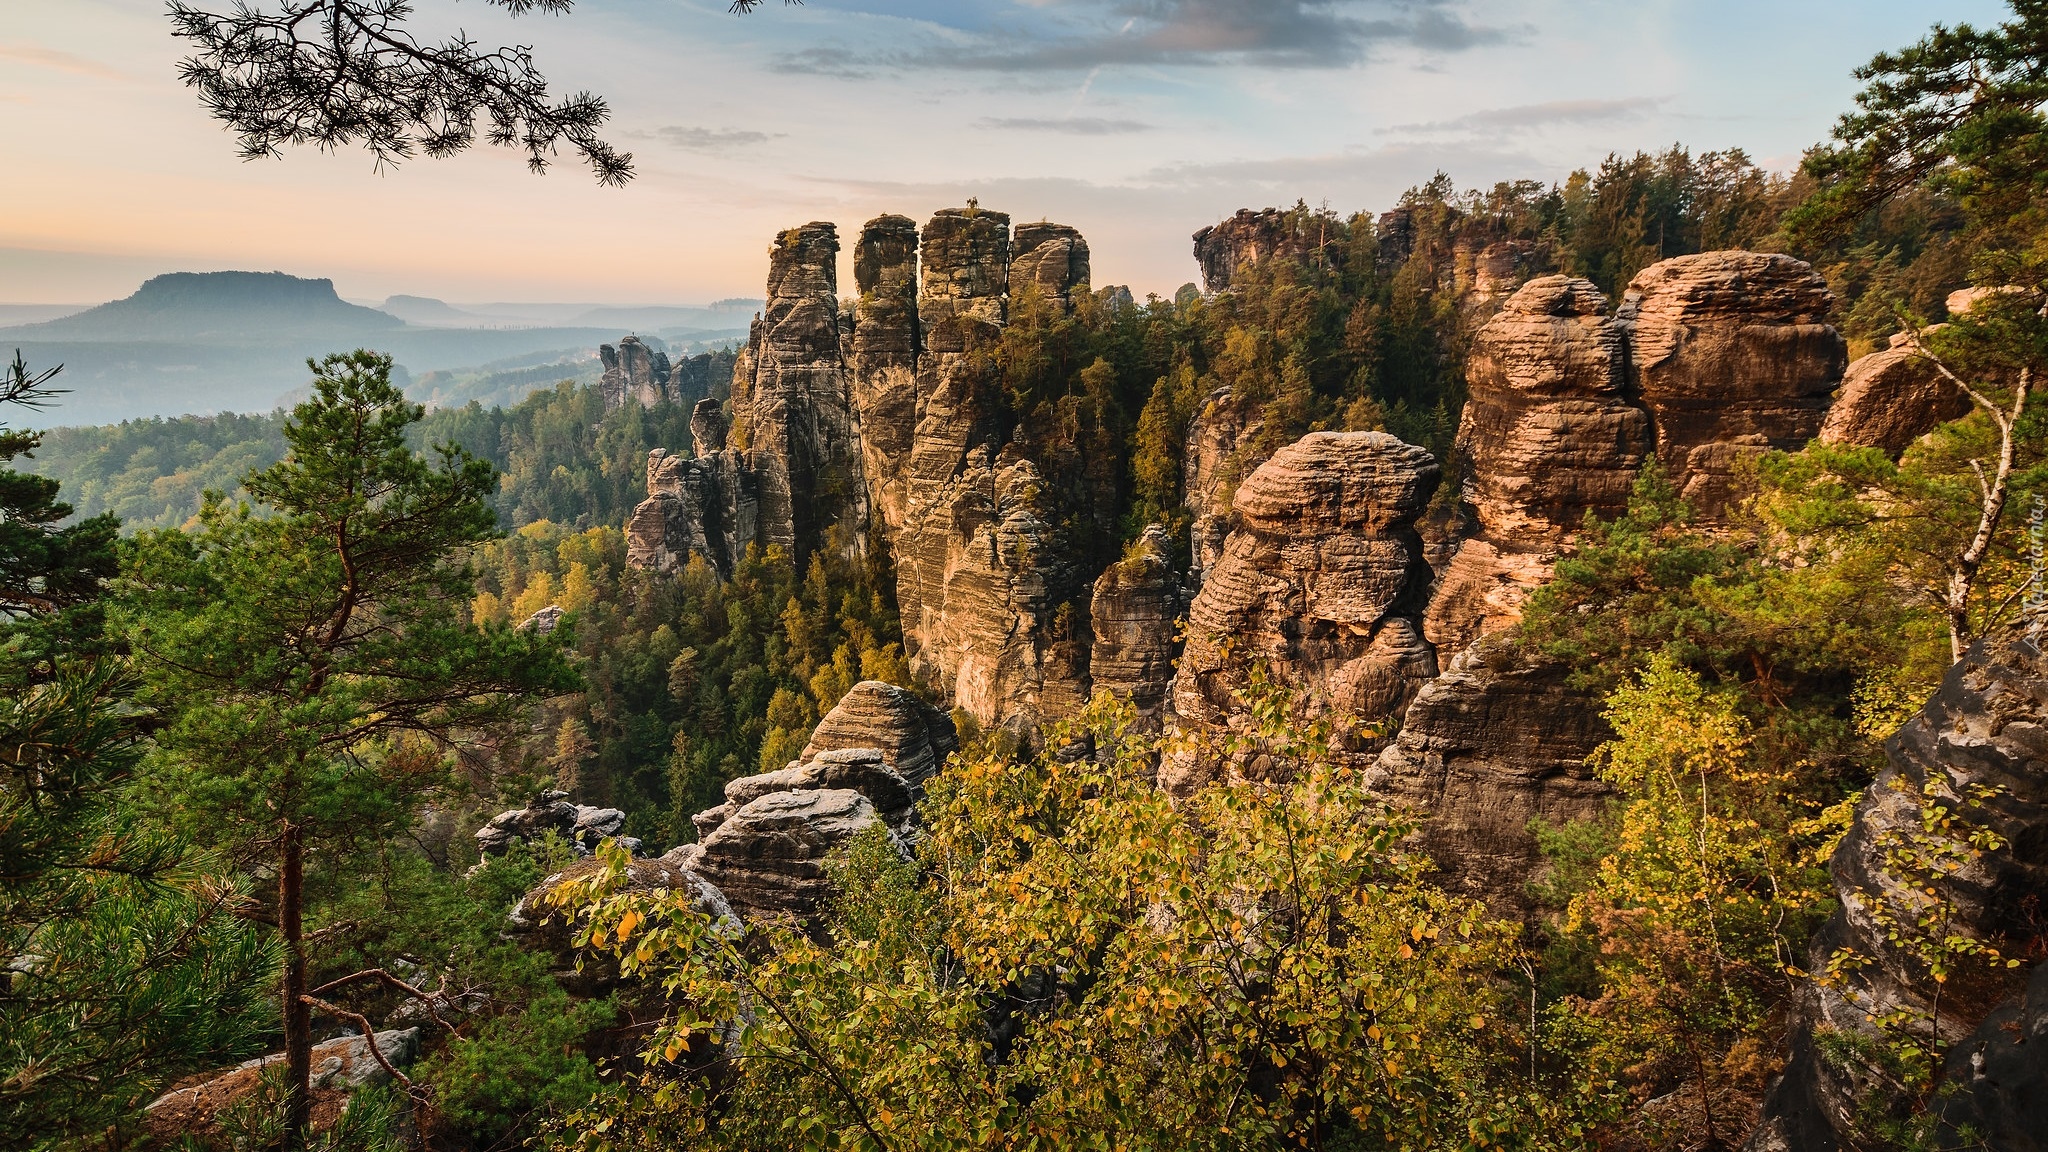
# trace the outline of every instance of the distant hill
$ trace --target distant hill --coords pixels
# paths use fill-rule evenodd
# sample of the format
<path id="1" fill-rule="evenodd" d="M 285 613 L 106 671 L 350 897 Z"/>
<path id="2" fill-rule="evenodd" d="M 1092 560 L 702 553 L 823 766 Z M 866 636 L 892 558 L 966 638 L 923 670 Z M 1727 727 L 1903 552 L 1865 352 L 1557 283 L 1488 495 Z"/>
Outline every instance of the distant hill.
<path id="1" fill-rule="evenodd" d="M 379 309 L 412 325 L 427 326 L 481 327 L 487 318 L 452 306 L 439 299 L 407 295 L 391 295 L 383 302 Z"/>
<path id="2" fill-rule="evenodd" d="M 279 272 L 169 273 L 149 279 L 131 296 L 55 320 L 0 330 L 0 336 L 45 340 L 193 341 L 216 340 L 263 342 L 290 335 L 366 335 L 401 328 L 405 323 L 393 315 L 341 301 L 330 279 L 306 279 Z"/>

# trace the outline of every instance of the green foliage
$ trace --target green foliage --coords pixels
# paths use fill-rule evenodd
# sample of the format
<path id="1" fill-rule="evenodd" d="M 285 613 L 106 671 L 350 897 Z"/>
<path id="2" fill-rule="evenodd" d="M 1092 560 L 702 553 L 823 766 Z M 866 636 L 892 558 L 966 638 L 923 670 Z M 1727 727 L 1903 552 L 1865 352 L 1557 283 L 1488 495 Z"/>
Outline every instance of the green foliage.
<path id="1" fill-rule="evenodd" d="M 1034 756 L 957 759 L 933 783 L 917 865 L 879 831 L 857 839 L 835 873 L 843 887 L 828 924 L 829 944 L 774 929 L 742 941 L 674 895 L 618 895 L 618 869 L 557 891 L 554 899 L 577 914 L 581 941 L 669 989 L 674 1010 L 649 1047 L 650 1066 L 572 1121 L 573 1143 L 588 1149 L 703 1147 L 765 1148 L 1547 1146 L 1557 1112 L 1491 1071 L 1512 1066 L 1519 1041 L 1490 975 L 1509 952 L 1501 928 L 1419 880 L 1425 863 L 1400 847 L 1410 829 L 1329 758 L 1329 732 L 1289 725 L 1284 693 L 1262 685 L 1260 751 L 1294 770 L 1292 783 L 1217 787 L 1178 804 L 1151 784 L 1157 742 L 1136 735 L 1118 706 L 1103 700 Z"/>
<path id="2" fill-rule="evenodd" d="M 556 783 L 575 783 L 579 799 L 622 807 L 628 814 L 628 833 L 653 842 L 682 843 L 695 838 L 689 815 L 716 805 L 727 780 L 781 767 L 799 753 L 819 719 L 862 678 L 909 684 L 888 571 L 829 547 L 811 557 L 801 578 L 780 548 L 750 549 L 724 582 L 699 557 L 672 576 L 628 568 L 623 533 L 606 527 L 575 532 L 541 521 L 475 551 L 478 590 L 470 609 L 479 624 L 516 623 L 551 603 L 566 609 L 585 692 L 550 705 L 541 727 L 558 750 L 573 724 L 588 740 L 573 769 L 566 759 L 554 764 Z"/>
<path id="3" fill-rule="evenodd" d="M 234 920 L 240 895 L 186 842 L 139 822 L 124 802 L 147 724 L 133 705 L 134 676 L 126 663 L 101 643 L 99 602 L 111 565 L 115 523 L 104 516 L 71 528 L 54 527 L 68 512 L 49 481 L 0 467 L 0 800 L 0 1030 L 0 1149 L 47 1148 L 132 1125 L 142 1106 L 177 1077 L 245 1053 L 265 1024 L 261 989 L 277 958 L 260 936 Z M 34 404 L 47 396 L 54 371 L 31 375 L 18 357 L 0 387 L 0 403 Z M 0 426 L 0 463 L 36 447 L 36 437 Z"/>

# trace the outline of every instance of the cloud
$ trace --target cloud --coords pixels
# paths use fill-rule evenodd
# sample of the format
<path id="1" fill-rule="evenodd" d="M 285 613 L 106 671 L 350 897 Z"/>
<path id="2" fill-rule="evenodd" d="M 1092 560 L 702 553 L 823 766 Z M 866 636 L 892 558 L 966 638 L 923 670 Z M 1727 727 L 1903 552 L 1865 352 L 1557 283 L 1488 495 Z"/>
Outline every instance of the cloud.
<path id="1" fill-rule="evenodd" d="M 1495 131 L 1537 128 L 1550 125 L 1604 123 L 1627 119 L 1655 110 L 1669 101 L 1669 97 L 1636 97 L 1611 100 L 1586 99 L 1556 101 L 1483 110 L 1449 120 L 1393 125 L 1381 131 L 1388 133 L 1434 133 L 1450 131 Z"/>
<path id="2" fill-rule="evenodd" d="M 100 79 L 123 81 L 130 79 L 125 73 L 80 56 L 30 43 L 0 43 L 0 58 L 44 67 L 63 72 Z"/>
<path id="3" fill-rule="evenodd" d="M 721 151 L 764 143 L 781 135 L 750 130 L 715 129 L 706 127 L 670 125 L 658 128 L 650 133 L 639 133 L 640 138 L 651 138 L 682 148 L 700 151 Z"/>
<path id="4" fill-rule="evenodd" d="M 986 129 L 1054 132 L 1075 135 L 1109 135 L 1151 131 L 1155 126 L 1140 121 L 1091 117 L 1066 117 L 1062 118 L 984 118 L 976 122 L 977 127 Z"/>
<path id="5" fill-rule="evenodd" d="M 1241 64 L 1280 68 L 1342 68 L 1361 62 L 1377 45 L 1403 43 L 1429 51 L 1455 52 L 1512 38 L 1510 30 L 1472 25 L 1438 0 L 1088 0 L 1083 4 L 1041 7 L 1042 19 L 1028 27 L 1011 27 L 970 33 L 950 30 L 928 36 L 922 44 L 863 53 L 844 46 L 817 47 L 777 58 L 778 70 L 850 77 L 863 76 L 878 68 L 1016 72 L 1089 70 L 1106 66 L 1211 66 Z"/>

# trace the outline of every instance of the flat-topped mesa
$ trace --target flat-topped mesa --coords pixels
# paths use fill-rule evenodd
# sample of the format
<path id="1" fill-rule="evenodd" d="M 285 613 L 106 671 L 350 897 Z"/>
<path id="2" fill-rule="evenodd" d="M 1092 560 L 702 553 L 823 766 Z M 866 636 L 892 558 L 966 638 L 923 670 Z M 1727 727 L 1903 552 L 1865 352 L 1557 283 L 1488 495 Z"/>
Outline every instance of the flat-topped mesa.
<path id="1" fill-rule="evenodd" d="M 1422 683 L 1437 675 L 1436 654 L 1423 637 L 1419 620 L 1431 579 L 1414 525 L 1440 480 L 1440 469 L 1427 451 L 1381 432 L 1313 433 L 1276 453 L 1238 487 L 1234 507 L 1236 525 L 1189 611 L 1188 635 L 1172 697 L 1182 725 L 1215 729 L 1231 724 L 1254 661 L 1263 661 L 1276 680 L 1303 688 L 1305 709 L 1373 722 L 1400 716 Z M 1189 762 L 1161 773 L 1167 786 L 1184 790 L 1212 777 L 1219 766 Z"/>
<path id="2" fill-rule="evenodd" d="M 1648 414 L 1626 401 L 1627 332 L 1608 315 L 1607 300 L 1590 281 L 1550 275 L 1525 284 L 1476 335 L 1467 369 L 1468 397 L 1457 440 L 1468 470 L 1461 494 L 1477 527 L 1476 536 L 1463 542 L 1440 578 L 1424 627 L 1440 651 L 1457 652 L 1479 637 L 1515 623 L 1528 593 L 1549 579 L 1555 553 L 1591 512 L 1608 518 L 1625 510 L 1634 475 L 1650 451 Z"/>
<path id="3" fill-rule="evenodd" d="M 834 224 L 815 222 L 780 233 L 770 255 L 766 306 L 752 326 L 747 353 L 735 368 L 733 442 L 745 451 L 747 468 L 757 478 L 760 506 L 760 543 L 781 546 L 798 561 L 825 544 L 829 530 L 840 525 L 845 548 L 857 551 L 864 544 L 867 501 L 860 456 L 859 428 L 841 350 L 836 262 L 839 245 Z"/>
<path id="4" fill-rule="evenodd" d="M 917 370 L 921 339 L 918 306 L 918 227 L 910 217 L 885 214 L 864 225 L 855 251 L 854 268 L 858 296 L 854 311 L 854 326 L 847 356 L 852 392 L 860 422 L 864 468 L 874 519 L 884 540 L 892 542 L 904 524 L 908 503 L 908 466 L 917 428 Z"/>
<path id="5" fill-rule="evenodd" d="M 1797 450 L 1817 435 L 1847 363 L 1846 343 L 1827 321 L 1834 299 L 1823 278 L 1805 263 L 1787 256 L 1730 250 L 1678 257 L 1645 268 L 1630 284 L 1617 318 L 1629 332 L 1631 388 L 1651 416 L 1658 459 L 1704 523 L 1719 522 L 1736 496 L 1739 461 L 1769 449 Z"/>
<path id="6" fill-rule="evenodd" d="M 1013 308 L 1025 287 L 1035 288 L 1041 299 L 1056 304 L 1062 311 L 1072 312 L 1075 291 L 1085 292 L 1090 282 L 1090 253 L 1087 243 L 1078 230 L 1066 225 L 1038 222 L 1017 225 L 1014 238 L 1014 254 L 1008 275 L 1009 289 Z"/>
<path id="7" fill-rule="evenodd" d="M 672 369 L 666 353 L 649 349 L 637 336 L 627 336 L 617 345 L 600 345 L 599 354 L 603 369 L 599 385 L 607 413 L 623 408 L 628 401 L 636 402 L 643 408 L 652 408 L 668 397 Z"/>

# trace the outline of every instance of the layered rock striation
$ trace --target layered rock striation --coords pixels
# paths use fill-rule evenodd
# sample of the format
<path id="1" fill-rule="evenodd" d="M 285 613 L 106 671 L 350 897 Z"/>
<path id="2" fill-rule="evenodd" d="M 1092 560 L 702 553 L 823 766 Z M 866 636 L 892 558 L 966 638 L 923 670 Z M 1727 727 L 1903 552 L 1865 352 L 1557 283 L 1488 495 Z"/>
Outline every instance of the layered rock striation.
<path id="1" fill-rule="evenodd" d="M 1175 639 L 1182 595 L 1171 563 L 1171 543 L 1163 527 L 1150 525 L 1122 560 L 1110 566 L 1096 581 L 1091 596 L 1090 622 L 1093 635 L 1088 667 L 1094 693 L 1108 693 L 1133 705 L 1143 726 L 1155 727 L 1168 718 L 1168 704 L 1175 673 Z"/>
<path id="2" fill-rule="evenodd" d="M 847 359 L 852 391 L 861 425 L 864 466 L 875 524 L 885 542 L 893 542 L 908 514 L 908 465 L 918 423 L 917 372 L 921 341 L 918 301 L 918 227 L 910 217 L 886 214 L 869 221 L 863 228 L 855 251 L 854 266 L 858 296 Z"/>
<path id="3" fill-rule="evenodd" d="M 1420 619 L 1431 579 L 1414 524 L 1440 480 L 1439 468 L 1428 452 L 1384 433 L 1314 433 L 1277 452 L 1236 490 L 1233 531 L 1189 610 L 1188 638 L 1173 691 L 1174 708 L 1183 724 L 1215 729 L 1233 726 L 1243 706 L 1239 696 L 1254 661 L 1263 662 L 1277 680 L 1303 689 L 1307 708 L 1375 723 L 1399 717 L 1422 684 L 1437 674 L 1435 651 L 1424 638 Z M 1178 790 L 1198 784 L 1219 766 L 1183 766 L 1168 783 Z"/>
<path id="4" fill-rule="evenodd" d="M 1625 399 L 1628 358 L 1626 331 L 1612 318 L 1604 295 L 1588 280 L 1549 275 L 1526 283 L 1476 335 L 1467 371 L 1469 395 L 1457 438 L 1467 472 L 1461 495 L 1477 530 L 1459 548 L 1441 578 L 1425 623 L 1429 639 L 1445 651 L 1458 652 L 1480 636 L 1513 625 L 1529 592 L 1548 580 L 1556 554 L 1589 512 L 1609 517 L 1625 509 L 1633 478 L 1650 450 L 1648 415 Z"/>
<path id="5" fill-rule="evenodd" d="M 1847 364 L 1846 342 L 1827 321 L 1834 300 L 1823 278 L 1805 263 L 1787 256 L 1740 251 L 1721 251 L 1673 258 L 1648 267 L 1631 281 L 1618 315 L 1629 335 L 1631 388 L 1652 419 L 1655 451 L 1677 488 L 1707 524 L 1727 513 L 1742 460 L 1770 449 L 1797 450 L 1817 435 Z"/>
<path id="6" fill-rule="evenodd" d="M 1941 424 L 1965 416 L 1973 406 L 1968 396 L 1940 374 L 1934 363 L 1916 351 L 1910 334 L 1894 335 L 1888 348 L 1860 358 L 1850 365 L 1817 437 L 1822 442 L 1847 446 L 1879 448 L 1895 458 L 1912 443 Z"/>

